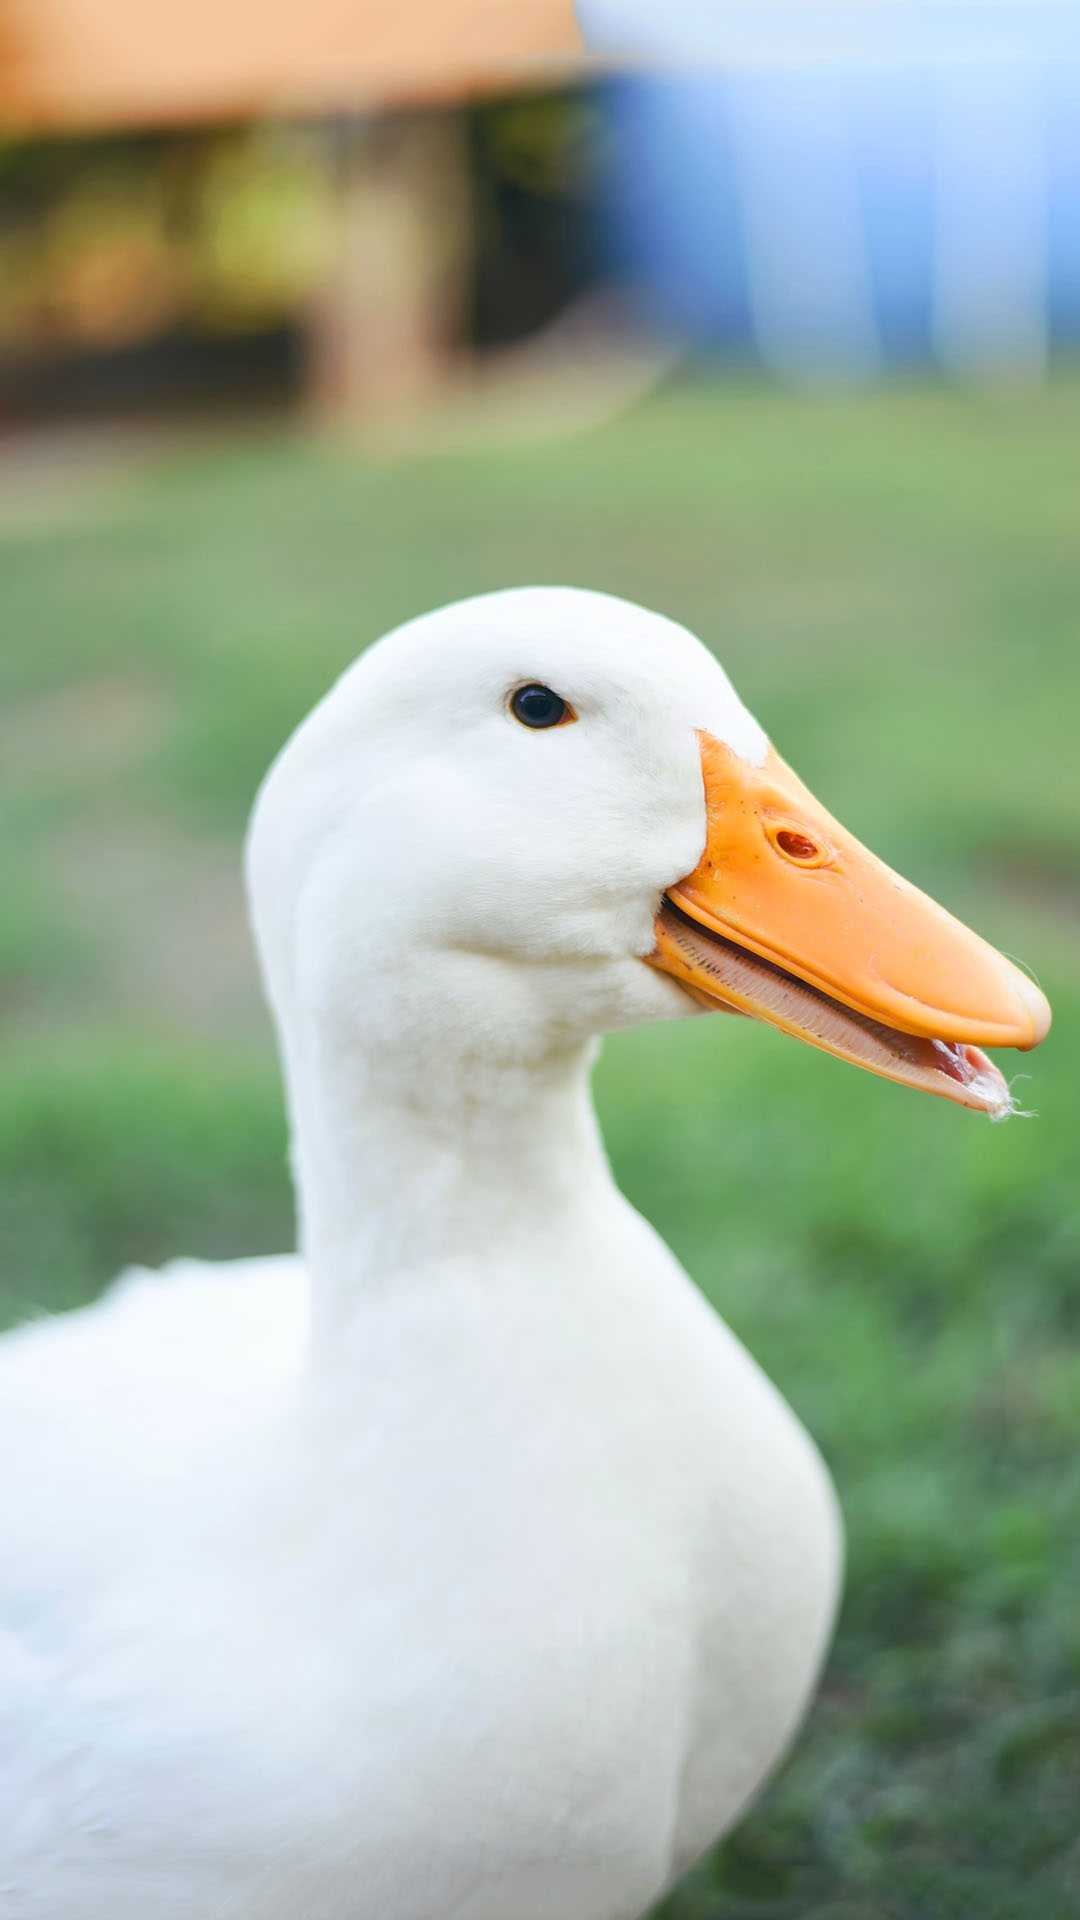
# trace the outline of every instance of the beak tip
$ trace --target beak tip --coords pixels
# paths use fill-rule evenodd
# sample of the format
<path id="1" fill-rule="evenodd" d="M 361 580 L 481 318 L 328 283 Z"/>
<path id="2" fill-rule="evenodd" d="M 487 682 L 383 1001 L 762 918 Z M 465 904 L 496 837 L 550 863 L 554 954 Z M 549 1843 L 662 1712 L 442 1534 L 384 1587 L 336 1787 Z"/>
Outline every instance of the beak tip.
<path id="1" fill-rule="evenodd" d="M 1029 1050 L 1040 1044 L 1045 1038 L 1050 1028 L 1052 1015 L 1050 1006 L 1044 994 L 1026 974 L 1015 969 L 1013 983 L 1018 1037 L 1014 1043 L 1020 1050 Z"/>

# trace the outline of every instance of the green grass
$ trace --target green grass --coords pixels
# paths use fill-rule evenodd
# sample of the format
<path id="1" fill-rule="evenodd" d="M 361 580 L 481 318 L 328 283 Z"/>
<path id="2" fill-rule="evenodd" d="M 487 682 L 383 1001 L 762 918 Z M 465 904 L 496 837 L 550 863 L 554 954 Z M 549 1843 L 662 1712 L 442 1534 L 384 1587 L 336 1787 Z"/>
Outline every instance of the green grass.
<path id="1" fill-rule="evenodd" d="M 1080 937 L 1080 758 L 1075 751 L 1080 563 L 1075 527 L 1080 385 L 1065 381 L 1044 394 L 993 400 L 923 389 L 824 400 L 686 383 L 597 435 L 558 446 L 377 464 L 284 438 L 234 443 L 112 477 L 0 537 L 5 636 L 0 681 L 5 916 L 0 941 L 2 1260 L 4 1317 L 89 1298 L 123 1262 L 282 1246 L 290 1220 L 279 1096 L 247 961 L 219 938 L 216 904 L 190 925 L 202 874 L 229 870 L 255 780 L 285 733 L 346 660 L 387 625 L 437 601 L 498 584 L 565 579 L 629 594 L 689 621 L 713 644 L 786 755 L 850 826 L 1038 973 L 1056 1005 L 1058 1025 L 1019 1090 L 1038 1118 L 995 1128 L 737 1022 L 696 1023 L 626 1036 L 606 1048 L 597 1091 L 617 1173 L 818 1435 L 839 1483 L 850 1533 L 847 1602 L 823 1693 L 790 1764 L 738 1833 L 666 1907 L 671 1920 L 1062 1920 L 1080 1911 L 1080 1229 L 1075 1159 Z M 227 976 L 243 1016 L 215 1021 L 214 992 Z"/>

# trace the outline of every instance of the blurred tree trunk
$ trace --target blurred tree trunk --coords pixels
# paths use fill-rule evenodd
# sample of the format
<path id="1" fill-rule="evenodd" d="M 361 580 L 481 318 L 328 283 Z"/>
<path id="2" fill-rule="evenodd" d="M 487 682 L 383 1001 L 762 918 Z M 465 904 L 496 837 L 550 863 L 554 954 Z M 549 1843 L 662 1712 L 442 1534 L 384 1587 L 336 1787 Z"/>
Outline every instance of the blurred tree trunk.
<path id="1" fill-rule="evenodd" d="M 460 352 L 464 338 L 472 251 L 471 214 L 465 120 L 455 112 L 429 111 L 338 123 L 330 135 L 335 175 L 336 251 L 327 279 L 312 307 L 308 404 L 320 424 L 358 424 L 413 413 L 436 398 Z"/>

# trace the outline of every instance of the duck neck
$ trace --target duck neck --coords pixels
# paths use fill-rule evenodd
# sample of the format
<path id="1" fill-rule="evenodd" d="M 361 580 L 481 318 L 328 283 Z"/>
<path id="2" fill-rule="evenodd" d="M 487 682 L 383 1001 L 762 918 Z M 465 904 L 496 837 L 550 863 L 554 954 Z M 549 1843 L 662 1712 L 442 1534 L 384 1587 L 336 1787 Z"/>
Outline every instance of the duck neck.
<path id="1" fill-rule="evenodd" d="M 300 1245 L 312 1275 L 316 1323 L 333 1332 L 360 1296 L 422 1270 L 464 1261 L 471 1270 L 505 1268 L 522 1243 L 534 1248 L 546 1230 L 557 1231 L 585 1201 L 614 1190 L 588 1089 L 594 1043 L 555 1048 L 528 1060 L 493 1060 L 488 1053 L 450 1042 L 435 1061 L 353 1045 L 330 1044 L 316 1029 L 302 1045 L 285 1048 Z"/>

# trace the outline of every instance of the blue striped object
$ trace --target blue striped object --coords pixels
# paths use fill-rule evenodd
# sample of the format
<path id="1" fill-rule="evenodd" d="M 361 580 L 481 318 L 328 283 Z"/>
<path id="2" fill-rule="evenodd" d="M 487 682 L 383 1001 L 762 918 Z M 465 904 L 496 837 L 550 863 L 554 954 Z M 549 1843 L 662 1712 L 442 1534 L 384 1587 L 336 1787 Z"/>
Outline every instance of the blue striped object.
<path id="1" fill-rule="evenodd" d="M 865 5 L 857 11 L 739 11 L 636 0 L 578 0 L 583 20 L 595 37 L 619 15 L 640 31 L 633 52 L 704 50 L 693 72 L 677 65 L 614 79 L 603 190 L 614 265 L 656 322 L 696 342 L 748 357 L 794 378 L 859 377 L 899 364 L 934 361 L 956 372 L 993 376 L 1038 373 L 1051 353 L 1080 337 L 1080 6 L 1056 7 Z"/>

